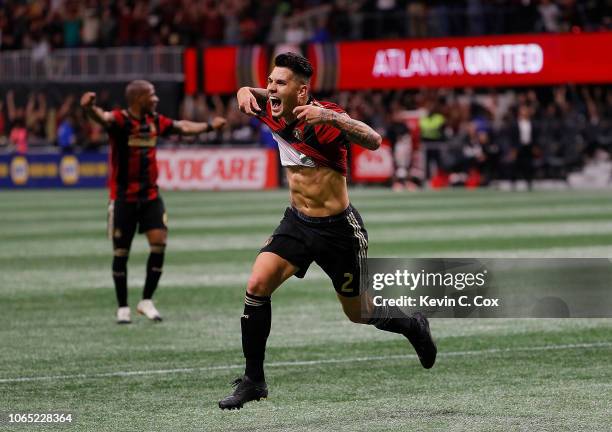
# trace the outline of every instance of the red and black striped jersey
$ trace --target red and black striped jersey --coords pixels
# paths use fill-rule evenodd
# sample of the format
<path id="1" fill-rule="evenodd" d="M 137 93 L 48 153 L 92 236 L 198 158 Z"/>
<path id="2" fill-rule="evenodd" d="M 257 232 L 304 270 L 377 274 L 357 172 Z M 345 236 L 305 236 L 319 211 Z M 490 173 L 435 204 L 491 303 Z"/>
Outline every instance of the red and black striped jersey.
<path id="1" fill-rule="evenodd" d="M 110 167 L 109 185 L 110 199 L 131 202 L 147 201 L 155 199 L 159 196 L 157 182 L 158 172 L 156 154 L 157 137 L 169 135 L 173 132 L 173 120 L 159 114 L 148 114 L 139 119 L 134 117 L 125 110 L 112 110 L 114 120 L 107 129 L 110 143 L 109 163 Z"/>
<path id="2" fill-rule="evenodd" d="M 278 145 L 282 166 L 324 166 L 336 170 L 346 177 L 347 173 L 347 151 L 350 143 L 345 134 L 337 128 L 327 124 L 309 125 L 302 121 L 296 121 L 288 123 L 282 118 L 276 119 L 272 117 L 270 101 L 266 105 L 266 113 L 258 118 L 271 129 L 273 136 Z M 341 113 L 345 112 L 342 108 L 332 102 L 319 102 L 311 98 L 308 103 L 312 104 Z"/>

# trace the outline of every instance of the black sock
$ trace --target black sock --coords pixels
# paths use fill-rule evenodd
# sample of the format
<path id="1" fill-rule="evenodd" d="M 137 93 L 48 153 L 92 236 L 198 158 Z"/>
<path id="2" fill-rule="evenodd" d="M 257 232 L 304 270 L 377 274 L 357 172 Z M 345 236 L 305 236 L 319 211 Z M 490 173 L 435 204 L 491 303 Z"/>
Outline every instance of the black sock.
<path id="1" fill-rule="evenodd" d="M 243 351 L 246 361 L 245 375 L 255 382 L 260 382 L 265 380 L 263 365 L 265 356 L 266 342 L 270 332 L 271 324 L 271 308 L 270 297 L 264 297 L 256 296 L 246 293 L 244 312 L 241 318 L 242 340 Z"/>
<path id="2" fill-rule="evenodd" d="M 124 307 L 128 306 L 127 297 L 127 266 L 128 256 L 114 256 L 112 264 L 112 273 L 114 282 L 117 301 L 119 307 Z"/>
<path id="3" fill-rule="evenodd" d="M 151 252 L 148 259 L 146 269 L 146 277 L 145 284 L 143 292 L 143 299 L 151 299 L 158 285 L 159 280 L 161 276 L 164 259 L 164 253 L 155 252 Z"/>
<path id="4" fill-rule="evenodd" d="M 395 306 L 385 306 L 387 305 L 375 308 L 376 314 L 368 322 L 369 325 L 373 325 L 380 330 L 407 335 L 409 333 L 415 328 L 416 322 L 414 318 L 406 316 Z"/>

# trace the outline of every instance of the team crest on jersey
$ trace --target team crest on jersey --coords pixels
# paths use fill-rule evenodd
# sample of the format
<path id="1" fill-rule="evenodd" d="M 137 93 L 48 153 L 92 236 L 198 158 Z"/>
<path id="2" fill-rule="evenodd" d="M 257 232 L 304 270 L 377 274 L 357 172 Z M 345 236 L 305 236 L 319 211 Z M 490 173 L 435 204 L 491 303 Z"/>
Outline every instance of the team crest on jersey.
<path id="1" fill-rule="evenodd" d="M 156 143 L 156 139 L 157 138 L 153 137 L 142 138 L 138 136 L 130 136 L 128 140 L 128 146 L 133 147 L 155 147 Z"/>
<path id="2" fill-rule="evenodd" d="M 157 131 L 154 123 L 150 123 L 152 124 L 141 125 L 137 133 L 129 136 L 128 143 L 129 147 L 154 147 L 156 144 L 156 137 Z"/>
<path id="3" fill-rule="evenodd" d="M 293 136 L 299 141 L 303 141 L 303 134 L 301 130 L 299 129 L 294 129 L 293 132 Z"/>

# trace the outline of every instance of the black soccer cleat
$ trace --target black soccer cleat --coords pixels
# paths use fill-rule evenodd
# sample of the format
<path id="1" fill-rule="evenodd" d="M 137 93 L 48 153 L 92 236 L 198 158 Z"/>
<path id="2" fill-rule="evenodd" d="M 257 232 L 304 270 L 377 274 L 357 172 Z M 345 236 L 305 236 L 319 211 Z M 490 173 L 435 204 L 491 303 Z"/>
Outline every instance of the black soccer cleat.
<path id="1" fill-rule="evenodd" d="M 230 395 L 226 397 L 219 402 L 219 408 L 232 410 L 242 408 L 245 403 L 255 400 L 259 401 L 259 400 L 267 398 L 268 394 L 268 390 L 265 381 L 257 383 L 253 381 L 245 375 L 242 377 L 235 380 L 232 384 L 235 388 L 234 392 Z"/>
<path id="2" fill-rule="evenodd" d="M 426 369 L 432 368 L 435 363 L 437 352 L 437 348 L 432 338 L 427 318 L 419 312 L 417 312 L 411 316 L 416 322 L 416 328 L 405 335 L 414 348 L 423 367 Z"/>

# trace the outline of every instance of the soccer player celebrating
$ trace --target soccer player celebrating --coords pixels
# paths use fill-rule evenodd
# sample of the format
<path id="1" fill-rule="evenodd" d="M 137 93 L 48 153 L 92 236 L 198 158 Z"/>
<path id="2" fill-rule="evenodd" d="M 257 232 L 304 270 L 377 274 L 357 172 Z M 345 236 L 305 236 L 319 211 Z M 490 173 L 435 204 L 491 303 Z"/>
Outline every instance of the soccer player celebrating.
<path id="1" fill-rule="evenodd" d="M 153 302 L 152 297 L 161 276 L 167 239 L 167 219 L 164 204 L 158 191 L 156 153 L 157 137 L 173 134 L 195 135 L 222 128 L 226 122 L 225 118 L 215 117 L 210 125 L 205 122 L 175 121 L 155 112 L 159 99 L 152 84 L 143 80 L 129 82 L 125 91 L 128 108 L 124 110 L 118 109 L 108 112 L 95 105 L 96 93 L 86 91 L 81 98 L 81 105 L 87 115 L 106 129 L 109 136 L 110 146 L 110 177 L 109 234 L 112 239 L 114 252 L 112 271 L 118 305 L 116 317 L 118 323 L 131 323 L 131 318 L 127 300 L 127 263 L 131 244 L 137 228 L 140 233 L 145 233 L 150 247 L 150 252 L 146 268 L 146 277 L 142 299 L 135 310 L 156 322 L 162 319 Z"/>
<path id="2" fill-rule="evenodd" d="M 234 392 L 219 402 L 220 409 L 239 409 L 247 402 L 267 397 L 268 392 L 263 369 L 266 343 L 271 327 L 271 296 L 275 289 L 291 276 L 302 278 L 313 261 L 321 267 L 331 279 L 345 313 L 352 322 L 373 325 L 382 330 L 401 334 L 406 337 L 415 349 L 424 368 L 431 368 L 435 361 L 437 350 L 430 333 L 427 319 L 418 313 L 411 317 L 395 318 L 402 315 L 387 308 L 368 315 L 376 317 L 368 320 L 362 316 L 362 298 L 367 296 L 359 286 L 365 282 L 368 236 L 359 213 L 349 202 L 346 179 L 347 169 L 347 148 L 350 142 L 374 151 L 380 146 L 381 136 L 364 123 L 350 118 L 343 109 L 333 103 L 316 101 L 309 93 L 309 80 L 314 70 L 307 59 L 294 53 L 284 53 L 275 57 L 275 66 L 269 76 L 267 89 L 243 87 L 236 93 L 241 112 L 255 116 L 269 126 L 278 145 L 282 165 L 286 167 L 291 201 L 280 224 L 256 258 L 246 289 L 244 312 L 241 318 L 242 344 L 246 365 L 244 376 L 234 381 Z M 371 302 L 364 298 L 367 309 L 373 311 Z"/>

